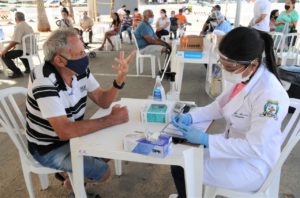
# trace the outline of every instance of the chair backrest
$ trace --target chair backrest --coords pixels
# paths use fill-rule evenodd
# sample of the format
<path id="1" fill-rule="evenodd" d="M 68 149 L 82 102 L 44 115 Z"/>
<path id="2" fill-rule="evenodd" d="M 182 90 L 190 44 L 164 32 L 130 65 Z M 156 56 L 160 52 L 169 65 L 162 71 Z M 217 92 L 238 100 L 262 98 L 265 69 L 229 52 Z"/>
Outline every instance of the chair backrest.
<path id="1" fill-rule="evenodd" d="M 29 154 L 25 137 L 26 122 L 24 117 L 18 106 L 18 105 L 15 99 L 23 99 L 23 102 L 26 102 L 25 98 L 27 94 L 27 89 L 22 87 L 13 87 L 0 90 L 0 124 L 11 139 L 17 148 L 19 152 L 21 158 L 26 159 L 31 155 Z"/>
<path id="2" fill-rule="evenodd" d="M 279 51 L 280 53 L 280 49 L 282 45 L 283 35 L 283 33 L 281 32 L 271 32 L 270 35 L 271 35 L 273 39 L 274 45 L 273 50 L 274 48 L 274 53 L 276 56 Z"/>
<path id="3" fill-rule="evenodd" d="M 37 55 L 38 53 L 38 45 L 39 37 L 39 33 L 31 33 L 29 34 L 25 34 L 27 35 L 23 36 L 22 40 L 23 52 L 23 56 L 33 55 Z"/>
<path id="4" fill-rule="evenodd" d="M 132 37 L 134 41 L 136 48 L 136 53 L 139 54 L 140 54 L 140 52 L 137 42 L 133 29 L 132 32 Z"/>
<path id="5" fill-rule="evenodd" d="M 288 122 L 283 131 L 283 143 L 285 142 L 282 147 L 282 151 L 278 160 L 275 166 L 271 171 L 264 183 L 261 187 L 259 191 L 260 192 L 265 192 L 270 186 L 275 178 L 277 174 L 281 172 L 281 168 L 287 158 L 294 147 L 298 142 L 300 138 L 300 99 L 296 99 L 292 98 L 290 100 L 290 106 L 294 108 L 295 108 L 295 110 Z"/>
<path id="6" fill-rule="evenodd" d="M 289 33 L 284 35 L 281 44 L 280 51 L 281 57 L 284 57 L 290 60 L 292 60 L 292 62 L 288 63 L 292 65 L 297 63 L 300 47 L 300 33 Z"/>

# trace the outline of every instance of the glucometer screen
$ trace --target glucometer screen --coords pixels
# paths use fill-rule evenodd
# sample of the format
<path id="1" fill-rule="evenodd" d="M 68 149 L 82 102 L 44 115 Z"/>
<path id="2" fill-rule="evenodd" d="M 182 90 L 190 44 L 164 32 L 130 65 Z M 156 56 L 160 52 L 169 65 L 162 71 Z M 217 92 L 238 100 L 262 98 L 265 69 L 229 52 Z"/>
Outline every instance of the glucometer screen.
<path id="1" fill-rule="evenodd" d="M 174 144 L 183 143 L 187 142 L 187 140 L 185 138 L 175 137 L 173 135 L 172 140 Z"/>

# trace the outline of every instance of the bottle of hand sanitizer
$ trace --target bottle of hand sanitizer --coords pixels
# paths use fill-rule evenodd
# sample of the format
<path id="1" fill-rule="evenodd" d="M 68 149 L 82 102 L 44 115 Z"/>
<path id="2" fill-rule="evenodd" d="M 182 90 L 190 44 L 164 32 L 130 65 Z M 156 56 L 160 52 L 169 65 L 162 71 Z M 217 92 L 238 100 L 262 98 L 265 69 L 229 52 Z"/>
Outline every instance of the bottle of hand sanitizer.
<path id="1" fill-rule="evenodd" d="M 159 76 L 156 77 L 156 81 L 153 91 L 153 99 L 159 101 L 164 101 L 166 98 L 164 89 L 161 83 L 161 80 Z"/>

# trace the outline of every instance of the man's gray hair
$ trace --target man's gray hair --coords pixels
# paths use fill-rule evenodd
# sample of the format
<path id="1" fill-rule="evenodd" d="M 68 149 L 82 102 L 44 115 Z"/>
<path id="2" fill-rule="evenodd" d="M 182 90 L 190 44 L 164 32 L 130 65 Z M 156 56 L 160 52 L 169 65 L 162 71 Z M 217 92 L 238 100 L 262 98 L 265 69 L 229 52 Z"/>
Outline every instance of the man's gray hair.
<path id="1" fill-rule="evenodd" d="M 153 12 L 151 11 L 153 10 L 147 9 L 145 11 L 144 9 L 143 16 L 144 16 L 148 14 L 149 12 Z"/>
<path id="2" fill-rule="evenodd" d="M 70 49 L 70 46 L 68 42 L 68 38 L 71 37 L 78 36 L 78 34 L 74 29 L 68 28 L 70 29 L 60 29 L 53 32 L 51 34 L 48 38 L 43 45 L 43 50 L 45 58 L 45 61 L 52 61 L 54 57 L 57 53 L 59 53 L 64 49 Z"/>
<path id="3" fill-rule="evenodd" d="M 15 19 L 17 19 L 19 21 L 25 21 L 25 17 L 24 13 L 20 12 L 16 12 L 15 15 Z"/>

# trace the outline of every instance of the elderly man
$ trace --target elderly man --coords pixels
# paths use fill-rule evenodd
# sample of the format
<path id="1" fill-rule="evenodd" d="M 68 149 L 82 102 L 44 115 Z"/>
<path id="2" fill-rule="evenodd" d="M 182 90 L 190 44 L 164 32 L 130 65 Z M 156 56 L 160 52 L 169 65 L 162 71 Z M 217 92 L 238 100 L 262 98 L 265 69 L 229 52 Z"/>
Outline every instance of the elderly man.
<path id="1" fill-rule="evenodd" d="M 128 70 L 128 66 L 132 60 L 135 52 L 132 52 L 126 59 L 122 51 L 119 57 L 115 59 L 118 66 L 113 66 L 118 75 L 109 89 L 105 90 L 101 88 L 88 68 L 89 62 L 82 43 L 77 33 L 72 29 L 63 29 L 53 32 L 43 45 L 43 49 L 45 57 L 45 65 L 37 67 L 32 71 L 28 86 L 28 96 L 26 105 L 27 115 L 27 124 L 26 135 L 28 142 L 28 147 L 30 152 L 35 159 L 44 166 L 68 172 L 72 172 L 71 159 L 69 140 L 72 138 L 82 136 L 99 130 L 107 127 L 127 122 L 128 120 L 128 111 L 126 107 L 117 105 L 113 106 L 110 114 L 102 118 L 88 119 L 84 119 L 84 115 L 86 107 L 87 97 L 88 97 L 101 108 L 108 108 L 117 96 L 119 90 L 123 88 Z M 110 170 L 108 166 L 102 159 L 91 157 L 84 157 L 84 177 L 93 181 L 105 181 L 110 175 Z"/>
<path id="2" fill-rule="evenodd" d="M 80 28 L 81 26 L 80 34 L 82 37 L 83 33 L 84 32 L 88 32 L 89 34 L 89 43 L 92 43 L 92 37 L 93 35 L 92 28 L 94 24 L 93 20 L 89 17 L 88 16 L 87 10 L 83 12 L 83 17 L 80 21 Z"/>
<path id="3" fill-rule="evenodd" d="M 30 42 L 29 39 L 25 41 L 27 43 L 22 43 L 22 37 L 28 34 L 33 33 L 33 31 L 32 27 L 28 25 L 25 21 L 25 17 L 23 13 L 21 12 L 16 12 L 15 15 L 15 20 L 16 24 L 12 38 L 12 39 L 8 45 L 0 52 L 0 56 L 5 64 L 13 73 L 9 78 L 15 78 L 22 77 L 23 75 L 21 71 L 15 64 L 13 60 L 14 59 L 22 56 L 23 54 L 23 45 L 27 46 L 26 47 L 26 50 L 29 51 Z M 25 73 L 30 73 L 30 68 L 29 63 L 27 59 L 20 58 L 25 67 Z"/>
<path id="4" fill-rule="evenodd" d="M 170 53 L 171 49 L 171 46 L 167 43 L 161 40 L 156 36 L 154 31 L 152 27 L 150 26 L 153 24 L 154 20 L 154 16 L 152 11 L 150 10 L 145 10 L 143 13 L 143 21 L 139 24 L 134 33 L 137 41 L 138 47 L 140 49 L 140 53 L 143 54 L 154 54 L 158 55 L 162 53 Z"/>

